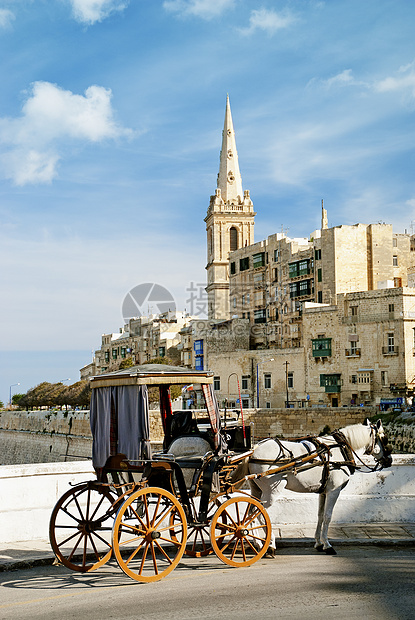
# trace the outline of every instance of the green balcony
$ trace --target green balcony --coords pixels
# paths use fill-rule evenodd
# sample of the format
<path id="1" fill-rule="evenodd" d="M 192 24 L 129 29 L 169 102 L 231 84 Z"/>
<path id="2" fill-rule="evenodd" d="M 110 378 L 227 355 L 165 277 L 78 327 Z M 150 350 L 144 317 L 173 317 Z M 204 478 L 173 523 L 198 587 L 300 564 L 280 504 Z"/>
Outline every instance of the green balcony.
<path id="1" fill-rule="evenodd" d="M 331 350 L 331 338 L 321 338 L 317 339 L 312 339 L 312 351 L 313 357 L 328 357 L 332 355 Z"/>

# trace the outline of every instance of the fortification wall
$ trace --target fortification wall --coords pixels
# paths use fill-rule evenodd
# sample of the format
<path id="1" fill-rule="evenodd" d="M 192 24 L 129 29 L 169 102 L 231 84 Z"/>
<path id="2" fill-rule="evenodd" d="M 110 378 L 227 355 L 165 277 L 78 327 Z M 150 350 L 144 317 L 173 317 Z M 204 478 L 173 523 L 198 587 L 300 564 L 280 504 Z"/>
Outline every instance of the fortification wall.
<path id="1" fill-rule="evenodd" d="M 90 459 L 92 451 L 92 440 L 89 423 L 89 411 L 56 412 L 44 411 L 6 411 L 0 413 L 0 465 L 6 465 L 73 461 L 79 458 Z M 244 410 L 244 420 L 246 424 L 252 424 L 252 436 L 254 441 L 269 437 L 300 437 L 308 435 L 318 435 L 328 426 L 330 430 L 361 422 L 375 413 L 371 408 L 304 408 L 302 409 L 254 409 Z M 390 428 L 391 442 L 395 452 L 415 452 L 415 425 L 400 425 Z M 152 443 L 159 447 L 164 438 L 159 410 L 150 410 L 150 436 Z"/>

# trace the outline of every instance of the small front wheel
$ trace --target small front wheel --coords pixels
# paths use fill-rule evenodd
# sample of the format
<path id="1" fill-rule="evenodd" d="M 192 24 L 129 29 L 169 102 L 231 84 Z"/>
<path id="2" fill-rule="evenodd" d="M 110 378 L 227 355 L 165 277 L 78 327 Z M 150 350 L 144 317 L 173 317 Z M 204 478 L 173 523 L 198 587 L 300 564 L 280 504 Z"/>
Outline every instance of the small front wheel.
<path id="1" fill-rule="evenodd" d="M 114 554 L 121 569 L 130 577 L 136 581 L 147 582 L 157 581 L 168 575 L 177 565 L 182 557 L 185 550 L 187 538 L 187 523 L 186 516 L 182 507 L 176 498 L 169 492 L 163 489 L 155 487 L 145 487 L 132 494 L 121 507 L 115 519 L 112 538 Z"/>
<path id="2" fill-rule="evenodd" d="M 238 567 L 250 566 L 265 554 L 271 541 L 271 524 L 269 516 L 266 510 L 259 501 L 247 495 L 230 498 L 219 507 L 212 519 L 211 526 L 211 543 L 214 551 L 221 561 L 231 566 Z"/>

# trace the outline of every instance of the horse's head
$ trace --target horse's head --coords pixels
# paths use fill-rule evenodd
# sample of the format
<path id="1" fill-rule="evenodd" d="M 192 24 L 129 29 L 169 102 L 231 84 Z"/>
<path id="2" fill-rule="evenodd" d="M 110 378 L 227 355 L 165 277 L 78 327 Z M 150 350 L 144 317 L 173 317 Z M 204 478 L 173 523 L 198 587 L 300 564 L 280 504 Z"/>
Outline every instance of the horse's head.
<path id="1" fill-rule="evenodd" d="M 366 448 L 365 454 L 370 454 L 376 459 L 376 469 L 380 469 L 392 466 L 391 448 L 388 444 L 388 438 L 383 428 L 381 420 L 378 420 L 376 424 L 372 424 L 369 420 L 366 420 L 366 424 L 370 429 L 370 441 Z"/>

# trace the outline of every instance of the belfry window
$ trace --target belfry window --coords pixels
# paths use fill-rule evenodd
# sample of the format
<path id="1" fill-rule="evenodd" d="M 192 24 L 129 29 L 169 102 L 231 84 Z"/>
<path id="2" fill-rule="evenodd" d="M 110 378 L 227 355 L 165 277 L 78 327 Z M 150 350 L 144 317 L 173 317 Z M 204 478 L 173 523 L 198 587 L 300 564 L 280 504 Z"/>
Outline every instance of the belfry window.
<path id="1" fill-rule="evenodd" d="M 230 251 L 234 251 L 238 249 L 238 232 L 236 228 L 231 226 L 230 231 Z"/>

